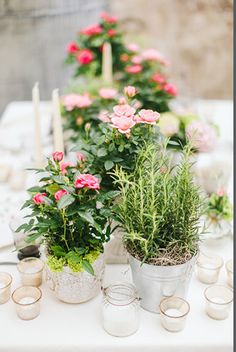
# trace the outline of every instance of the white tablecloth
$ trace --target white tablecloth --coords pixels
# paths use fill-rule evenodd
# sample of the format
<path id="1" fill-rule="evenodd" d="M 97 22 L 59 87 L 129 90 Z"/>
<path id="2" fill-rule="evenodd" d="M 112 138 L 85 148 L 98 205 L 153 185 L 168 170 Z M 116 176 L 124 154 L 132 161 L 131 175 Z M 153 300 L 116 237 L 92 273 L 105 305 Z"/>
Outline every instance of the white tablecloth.
<path id="1" fill-rule="evenodd" d="M 47 287 L 42 286 L 43 295 L 40 316 L 33 321 L 22 321 L 16 315 L 15 308 L 12 301 L 0 306 L 0 352 L 78 352 L 114 352 L 118 351 L 129 352 L 227 352 L 233 351 L 232 313 L 226 321 L 216 321 L 211 319 L 204 313 L 204 299 L 203 292 L 206 286 L 198 282 L 194 274 L 188 296 L 191 309 L 184 332 L 172 333 L 166 331 L 160 326 L 159 315 L 154 314 L 141 310 L 140 328 L 135 335 L 123 338 L 112 337 L 103 330 L 100 313 L 101 305 L 101 295 L 89 302 L 78 305 L 70 305 L 58 301 Z M 32 105 L 28 101 L 20 103 L 11 103 L 4 114 L 0 126 L 0 134 L 3 129 L 5 135 L 10 132 L 9 139 L 13 134 L 17 145 L 18 141 L 26 138 L 26 129 L 31 129 L 32 119 Z M 11 233 L 8 227 L 9 216 L 15 212 L 19 204 L 26 194 L 24 190 L 17 192 L 12 192 L 8 185 L 2 184 L 0 188 L 1 197 L 0 202 L 1 219 L 0 228 L 0 247 L 12 243 Z M 214 106 L 214 119 L 221 127 L 223 133 L 222 140 L 228 143 L 232 144 L 232 102 L 211 102 L 207 101 L 200 104 L 203 114 L 205 102 L 205 115 L 209 114 L 209 107 Z M 104 286 L 117 281 L 131 280 L 131 273 L 128 265 L 107 265 L 105 277 Z M 213 241 L 204 244 L 207 250 L 220 255 L 226 260 L 232 258 L 232 239 L 226 238 Z M 44 141 L 46 149 L 49 144 L 48 137 L 50 122 L 51 106 L 47 103 L 42 103 L 45 132 Z M 13 289 L 20 285 L 20 279 L 15 266 L 0 266 L 0 270 L 10 272 L 13 276 Z M 15 253 L 10 253 L 11 249 L 6 247 L 0 250 L 0 260 L 15 258 Z M 224 267 L 221 271 L 220 283 L 225 283 L 226 275 Z M 14 151 L 7 157 L 14 162 L 17 158 Z"/>

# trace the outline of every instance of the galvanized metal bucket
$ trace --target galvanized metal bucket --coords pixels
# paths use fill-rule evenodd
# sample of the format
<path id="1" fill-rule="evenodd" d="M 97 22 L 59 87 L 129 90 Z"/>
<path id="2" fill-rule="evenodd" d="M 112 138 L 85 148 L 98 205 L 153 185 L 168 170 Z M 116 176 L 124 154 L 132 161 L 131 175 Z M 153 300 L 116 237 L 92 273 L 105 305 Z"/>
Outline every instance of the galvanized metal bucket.
<path id="1" fill-rule="evenodd" d="M 183 264 L 172 266 L 158 266 L 142 263 L 129 254 L 129 261 L 132 272 L 133 281 L 138 291 L 138 293 L 141 298 L 141 305 L 144 309 L 155 313 L 159 313 L 159 306 L 161 299 L 174 295 L 182 298 L 186 298 L 187 293 L 192 274 L 197 256 L 192 257 L 189 261 Z"/>

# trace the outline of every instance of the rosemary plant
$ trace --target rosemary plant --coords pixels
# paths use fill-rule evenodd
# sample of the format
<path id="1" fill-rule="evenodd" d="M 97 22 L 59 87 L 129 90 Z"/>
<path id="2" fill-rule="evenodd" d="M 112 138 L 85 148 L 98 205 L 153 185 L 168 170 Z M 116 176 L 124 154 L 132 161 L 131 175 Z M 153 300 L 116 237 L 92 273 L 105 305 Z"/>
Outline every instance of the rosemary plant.
<path id="1" fill-rule="evenodd" d="M 203 202 L 199 188 L 194 184 L 193 177 L 191 170 L 192 165 L 189 159 L 191 147 L 187 145 L 184 149 L 182 159 L 179 165 L 173 169 L 171 165 L 170 157 L 166 150 L 166 145 L 161 147 L 157 152 L 157 145 L 151 144 L 144 147 L 141 151 L 136 161 L 136 166 L 134 172 L 128 173 L 121 167 L 117 167 L 113 175 L 120 189 L 120 200 L 115 209 L 117 218 L 124 230 L 124 243 L 129 253 L 138 259 L 146 263 L 161 265 L 174 265 L 183 263 L 190 259 L 198 251 L 199 235 L 199 219 L 201 215 Z"/>

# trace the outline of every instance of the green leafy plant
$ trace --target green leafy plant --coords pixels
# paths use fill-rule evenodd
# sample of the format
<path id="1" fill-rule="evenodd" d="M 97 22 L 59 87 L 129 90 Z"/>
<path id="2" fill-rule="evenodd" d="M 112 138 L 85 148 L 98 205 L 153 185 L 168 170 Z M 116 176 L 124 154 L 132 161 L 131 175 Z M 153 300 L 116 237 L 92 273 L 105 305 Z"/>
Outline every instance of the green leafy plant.
<path id="1" fill-rule="evenodd" d="M 48 165 L 43 169 L 36 169 L 36 173 L 43 173 L 38 186 L 32 187 L 28 190 L 31 196 L 24 204 L 21 208 L 29 208 L 30 214 L 26 216 L 27 222 L 20 226 L 16 231 L 23 231 L 28 234 L 27 239 L 28 244 L 39 237 L 46 245 L 48 257 L 48 265 L 55 271 L 60 271 L 66 265 L 74 272 L 85 270 L 93 274 L 92 262 L 103 252 L 103 244 L 109 240 L 112 231 L 110 218 L 112 214 L 109 202 L 116 194 L 109 192 L 104 193 L 100 188 L 99 179 L 90 174 L 86 174 L 82 172 L 83 166 L 80 158 L 74 166 L 69 162 L 63 162 L 63 153 L 59 152 L 53 152 L 53 159 L 48 159 Z"/>
<path id="2" fill-rule="evenodd" d="M 206 215 L 208 219 L 209 219 L 211 223 L 217 223 L 223 220 L 227 221 L 231 221 L 233 216 L 233 212 L 232 205 L 227 194 L 223 188 L 220 188 L 216 193 L 212 193 L 209 198 L 206 211 Z"/>
<path id="3" fill-rule="evenodd" d="M 117 167 L 114 173 L 115 182 L 120 189 L 120 195 L 119 202 L 115 207 L 116 218 L 124 229 L 124 243 L 129 253 L 143 262 L 158 265 L 173 265 L 183 263 L 195 255 L 198 250 L 199 234 L 199 220 L 203 207 L 203 203 L 199 189 L 194 183 L 189 158 L 191 148 L 187 145 L 184 150 L 182 159 L 179 165 L 175 169 L 171 168 L 171 161 L 169 155 L 166 151 L 166 145 L 157 151 L 157 146 L 153 144 L 146 144 L 136 159 L 134 172 L 128 173 L 121 167 Z"/>

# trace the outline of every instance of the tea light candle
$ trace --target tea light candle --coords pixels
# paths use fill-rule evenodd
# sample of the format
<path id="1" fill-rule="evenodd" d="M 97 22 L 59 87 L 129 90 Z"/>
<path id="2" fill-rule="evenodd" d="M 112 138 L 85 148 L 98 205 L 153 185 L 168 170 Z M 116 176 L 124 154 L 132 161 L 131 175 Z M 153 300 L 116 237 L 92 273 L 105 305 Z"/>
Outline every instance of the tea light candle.
<path id="1" fill-rule="evenodd" d="M 233 261 L 232 259 L 228 261 L 227 260 L 225 267 L 226 265 L 227 277 L 227 282 L 230 287 L 233 287 Z"/>
<path id="2" fill-rule="evenodd" d="M 200 254 L 196 263 L 196 275 L 200 282 L 207 284 L 211 284 L 217 282 L 219 276 L 220 270 L 223 265 L 223 261 L 222 258 L 216 255 L 208 255 L 201 253 Z"/>
<path id="3" fill-rule="evenodd" d="M 18 288 L 13 292 L 12 297 L 13 300 L 16 305 L 16 311 L 19 318 L 23 320 L 31 320 L 37 317 L 40 313 L 40 302 L 42 294 L 40 289 L 35 287 L 25 286 L 21 286 L 23 287 Z"/>
<path id="4" fill-rule="evenodd" d="M 11 288 L 12 278 L 10 274 L 4 272 L 0 272 L 0 304 L 6 303 L 10 298 L 11 292 Z"/>
<path id="5" fill-rule="evenodd" d="M 33 258 L 26 258 L 20 261 L 17 266 L 19 273 L 20 271 L 22 283 L 25 286 L 35 286 L 37 287 L 41 285 L 42 281 L 42 272 L 44 267 L 44 263 L 39 259 L 35 258 L 31 257 Z"/>
<path id="6" fill-rule="evenodd" d="M 189 304 L 183 299 L 179 297 L 171 296 L 173 297 L 169 297 L 162 300 L 159 307 L 160 313 L 161 323 L 163 327 L 167 330 L 171 332 L 177 332 L 183 330 L 185 326 L 186 322 L 186 318 L 189 312 L 190 308 Z"/>
<path id="7" fill-rule="evenodd" d="M 204 293 L 206 301 L 206 311 L 207 315 L 213 319 L 219 320 L 223 320 L 227 318 L 229 315 L 230 310 L 233 299 L 233 293 L 232 289 L 228 288 L 227 286 L 219 285 L 214 285 L 207 288 Z"/>

